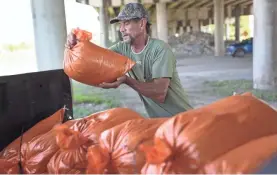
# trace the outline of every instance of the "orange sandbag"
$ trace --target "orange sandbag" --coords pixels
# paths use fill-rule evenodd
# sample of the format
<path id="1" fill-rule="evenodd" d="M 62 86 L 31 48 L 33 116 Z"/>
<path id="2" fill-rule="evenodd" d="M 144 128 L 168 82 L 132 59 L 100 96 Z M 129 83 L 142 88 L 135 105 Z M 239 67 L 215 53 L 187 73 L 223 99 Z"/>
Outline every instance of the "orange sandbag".
<path id="1" fill-rule="evenodd" d="M 236 148 L 252 140 L 271 135 L 277 133 L 277 112 L 269 106 L 252 96 L 246 95 L 238 95 L 234 96 L 228 97 L 206 106 L 178 114 L 166 122 L 157 130 L 154 141 L 156 143 L 152 146 L 142 146 L 141 148 L 146 152 L 147 162 L 142 171 L 143 174 L 153 173 L 158 174 L 162 173 L 169 174 L 167 173 L 174 174 L 180 173 L 185 174 L 192 174 L 197 173 L 200 168 L 231 150 Z"/>
<path id="2" fill-rule="evenodd" d="M 87 120 L 83 118 L 78 118 L 80 119 L 76 119 L 67 121 L 61 125 L 64 125 L 75 131 L 79 131 L 80 132 L 84 130 L 85 129 Z M 60 124 L 58 127 L 61 126 Z"/>
<path id="3" fill-rule="evenodd" d="M 18 161 L 16 160 L 10 160 L 4 159 L 0 159 L 0 174 L 20 174 L 18 163 Z"/>
<path id="4" fill-rule="evenodd" d="M 22 165 L 25 173 L 30 174 L 44 174 L 48 173 L 47 166 L 47 165 L 54 154 L 59 151 L 60 147 L 67 146 L 62 144 L 60 141 L 61 137 L 64 137 L 61 134 L 57 136 L 58 141 L 56 141 L 57 130 L 59 130 L 62 128 L 67 127 L 75 131 L 77 131 L 81 130 L 84 126 L 86 121 L 83 119 L 74 119 L 76 120 L 72 120 L 68 121 L 61 125 L 59 125 L 51 130 L 47 133 L 38 136 L 34 138 L 29 142 L 22 145 L 22 148 L 26 151 L 22 152 Z M 57 142 L 59 143 L 59 145 L 58 146 Z M 65 143 L 67 142 L 62 142 Z"/>
<path id="5" fill-rule="evenodd" d="M 77 43 L 72 49 L 66 48 L 64 52 L 64 72 L 71 78 L 79 82 L 90 85 L 97 86 L 104 82 L 112 82 L 116 81 L 118 77 L 125 75 L 135 64 L 135 62 L 125 56 L 119 54 L 108 49 L 103 48 L 87 40 L 89 39 L 85 37 L 84 38 L 80 37 L 81 41 Z"/>
<path id="6" fill-rule="evenodd" d="M 68 126 L 64 125 L 62 125 L 56 128 L 55 127 L 56 135 L 56 141 L 60 148 L 60 150 L 53 155 L 49 162 L 47 166 L 48 172 L 50 174 L 84 174 L 87 166 L 87 159 L 86 157 L 88 145 L 89 141 L 87 137 L 82 136 L 80 132 L 72 130 Z"/>
<path id="7" fill-rule="evenodd" d="M 254 174 L 262 167 L 264 163 L 271 159 L 277 152 L 277 133 L 276 135 L 270 136 L 265 137 L 251 141 L 221 156 L 215 160 L 205 166 L 198 174 Z"/>
<path id="8" fill-rule="evenodd" d="M 62 123 L 64 116 L 64 109 L 62 108 L 49 117 L 39 122 L 31 128 L 25 132 L 24 131 L 22 142 L 22 144 L 25 143 L 29 142 L 31 140 L 35 137 L 39 135 L 43 134 L 51 130 L 55 125 L 60 124 Z M 4 152 L 10 152 L 10 151 L 14 152 L 15 151 L 19 151 L 20 148 L 21 136 L 20 136 L 11 143 L 5 148 L 3 150 L 1 155 L 8 154 Z"/>
<path id="9" fill-rule="evenodd" d="M 138 113 L 130 109 L 126 108 L 114 108 L 110 109 L 95 113 L 91 115 L 83 118 L 87 120 L 85 128 L 83 131 L 81 131 L 84 136 L 89 138 L 93 144 L 97 144 L 98 142 L 98 138 L 102 132 L 117 125 L 124 123 L 126 121 L 136 119 L 143 119 L 143 117 Z"/>
<path id="10" fill-rule="evenodd" d="M 55 136 L 55 132 L 52 130 L 47 133 L 38 136 L 34 138 L 29 142 L 21 146 L 26 150 L 22 153 L 23 158 L 22 165 L 24 172 L 24 173 L 31 174 L 46 174 L 47 172 L 47 165 L 51 158 L 59 149 L 58 145 L 56 143 Z"/>
<path id="11" fill-rule="evenodd" d="M 114 174 L 139 174 L 141 169 L 145 163 L 145 159 L 144 155 L 138 148 L 141 143 L 147 144 L 151 144 L 153 140 L 154 135 L 158 127 L 169 118 L 160 118 L 158 119 L 141 119 L 128 121 L 103 132 L 99 140 L 100 144 L 89 147 L 88 154 L 88 163 L 87 174 L 101 174 L 105 173 Z"/>
<path id="12" fill-rule="evenodd" d="M 77 37 L 75 38 L 79 41 L 83 41 L 90 40 L 92 39 L 92 34 L 90 32 L 83 30 L 79 29 L 81 28 L 75 28 L 77 29 L 72 29 L 72 33 Z"/>

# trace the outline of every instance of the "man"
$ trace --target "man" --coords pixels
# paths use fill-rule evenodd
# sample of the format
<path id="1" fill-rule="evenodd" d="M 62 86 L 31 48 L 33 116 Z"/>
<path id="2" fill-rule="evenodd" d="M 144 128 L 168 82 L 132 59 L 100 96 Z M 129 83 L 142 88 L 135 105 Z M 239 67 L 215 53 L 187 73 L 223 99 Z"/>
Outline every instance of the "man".
<path id="1" fill-rule="evenodd" d="M 129 76 L 126 75 L 117 79 L 117 81 L 112 83 L 103 83 L 99 85 L 99 87 L 106 88 L 117 88 L 122 84 L 126 84 L 138 92 L 141 99 L 150 118 L 151 117 L 169 117 L 192 108 L 188 102 L 186 95 L 180 81 L 176 67 L 176 59 L 169 45 L 160 40 L 151 38 L 149 35 L 150 31 L 150 22 L 146 11 L 141 3 L 128 3 L 122 10 L 117 17 L 111 20 L 109 24 L 120 23 L 120 30 L 123 40 L 109 48 L 118 53 L 126 56 L 135 61 L 136 64 L 129 73 L 128 71 Z M 69 39 L 69 44 L 72 43 Z"/>

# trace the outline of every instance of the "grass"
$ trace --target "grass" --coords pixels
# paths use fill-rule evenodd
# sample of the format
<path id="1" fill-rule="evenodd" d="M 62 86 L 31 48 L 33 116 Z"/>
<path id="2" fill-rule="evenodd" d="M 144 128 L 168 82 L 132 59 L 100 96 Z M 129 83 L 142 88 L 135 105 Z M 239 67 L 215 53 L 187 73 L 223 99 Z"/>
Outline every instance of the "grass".
<path id="1" fill-rule="evenodd" d="M 15 52 L 21 50 L 27 50 L 32 48 L 34 47 L 30 44 L 29 44 L 22 42 L 23 43 L 13 44 L 3 44 L 1 47 L 3 50 L 11 52 Z"/>
<path id="2" fill-rule="evenodd" d="M 74 118 L 77 118 L 85 116 L 99 111 L 116 107 L 118 107 L 121 105 L 119 100 L 118 93 L 114 91 L 117 91 L 115 90 L 104 90 L 90 86 L 86 85 L 73 81 L 72 85 L 73 87 L 73 109 L 74 115 L 73 113 Z"/>
<path id="3" fill-rule="evenodd" d="M 212 89 L 208 92 L 221 96 L 228 96 L 233 95 L 234 92 L 239 93 L 250 92 L 257 97 L 263 100 L 270 102 L 277 101 L 277 91 L 269 91 L 253 89 L 253 84 L 251 80 L 225 80 L 223 81 L 208 81 L 204 82 L 204 87 L 205 85 L 207 89 Z"/>

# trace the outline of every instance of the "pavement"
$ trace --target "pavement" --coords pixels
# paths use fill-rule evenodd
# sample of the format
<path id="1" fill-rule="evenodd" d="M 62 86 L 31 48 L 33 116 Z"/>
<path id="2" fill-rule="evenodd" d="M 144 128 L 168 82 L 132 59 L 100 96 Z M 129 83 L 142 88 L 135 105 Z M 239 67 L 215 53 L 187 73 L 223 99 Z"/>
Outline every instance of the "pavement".
<path id="1" fill-rule="evenodd" d="M 252 80 L 252 57 L 238 58 L 234 58 L 226 56 L 223 57 L 203 56 L 200 57 L 187 57 L 189 58 L 181 57 L 177 58 L 177 68 L 180 78 L 182 84 L 186 91 L 189 98 L 190 103 L 196 108 L 210 103 L 215 101 L 219 99 L 219 98 L 215 96 L 209 95 L 203 93 L 203 83 L 206 81 L 224 80 L 247 79 Z M 141 113 L 146 114 L 145 110 L 141 101 L 136 91 L 126 86 L 119 87 L 122 95 L 123 93 L 123 98 L 122 100 L 123 106 L 133 109 Z"/>

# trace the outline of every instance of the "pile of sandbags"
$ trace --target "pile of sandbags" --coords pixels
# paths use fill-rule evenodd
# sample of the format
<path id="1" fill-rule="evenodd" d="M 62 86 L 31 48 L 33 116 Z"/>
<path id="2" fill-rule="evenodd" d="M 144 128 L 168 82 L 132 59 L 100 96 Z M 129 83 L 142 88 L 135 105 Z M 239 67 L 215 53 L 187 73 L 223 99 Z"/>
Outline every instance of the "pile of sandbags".
<path id="1" fill-rule="evenodd" d="M 214 41 L 214 36 L 208 33 L 198 32 L 190 32 L 188 33 L 183 33 L 182 35 L 176 36 L 174 35 L 169 37 L 169 43 L 172 48 L 174 53 L 190 56 L 205 55 L 213 55 L 214 53 L 214 47 L 213 45 Z"/>
<path id="2" fill-rule="evenodd" d="M 0 163 L 2 163 L 0 169 L 0 174 L 17 174 L 21 173 L 32 174 L 85 174 L 88 165 L 87 160 L 87 152 L 89 147 L 95 145 L 99 145 L 99 139 L 98 139 L 102 132 L 130 120 L 144 119 L 136 112 L 127 108 L 115 108 L 92 114 L 89 116 L 79 119 L 72 120 L 62 123 L 62 120 L 53 120 L 63 117 L 64 110 L 62 109 L 46 119 L 40 122 L 23 134 L 23 140 L 20 147 L 21 136 L 5 148 L 0 154 Z M 22 169 L 20 169 L 19 164 L 21 165 Z"/>
<path id="3" fill-rule="evenodd" d="M 12 143 L 0 153 L 0 174 L 10 173 L 17 174 L 21 173 L 36 174 L 246 174 L 253 174 L 277 153 L 277 112 L 265 103 L 249 94 L 245 94 L 228 97 L 203 107 L 178 114 L 169 118 L 148 119 L 127 108 L 115 108 L 95 113 L 81 119 L 71 120 L 64 123 L 59 119 L 63 112 L 62 109 L 48 119 L 45 129 L 41 122 L 29 130 L 35 131 L 33 135 L 28 131 L 23 135 L 27 137 L 23 142 L 20 151 L 17 144 Z M 39 126 L 43 132 L 37 132 Z"/>
<path id="4" fill-rule="evenodd" d="M 160 126 L 155 134 L 153 146 L 143 145 L 140 147 L 145 152 L 147 161 L 142 171 L 143 174 L 253 174 L 262 167 L 262 165 L 272 158 L 277 152 L 277 112 L 272 108 L 263 102 L 248 94 L 242 94 L 225 98 L 214 103 L 201 108 L 182 113 L 168 120 Z"/>
<path id="5" fill-rule="evenodd" d="M 64 52 L 64 72 L 71 78 L 77 81 L 88 85 L 97 86 L 104 82 L 109 83 L 116 81 L 120 77 L 126 74 L 135 64 L 135 62 L 125 56 L 119 54 L 108 49 L 103 48 L 91 42 L 92 37 L 91 33 L 77 28 L 78 29 L 73 29 L 72 33 L 76 34 L 77 44 L 72 48 L 66 48 Z"/>

